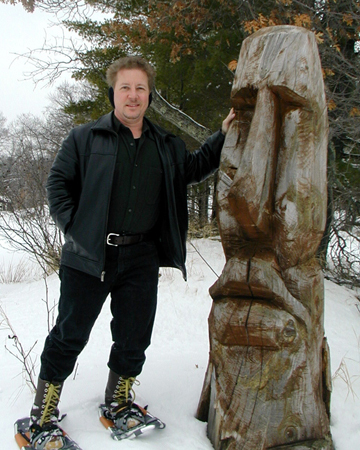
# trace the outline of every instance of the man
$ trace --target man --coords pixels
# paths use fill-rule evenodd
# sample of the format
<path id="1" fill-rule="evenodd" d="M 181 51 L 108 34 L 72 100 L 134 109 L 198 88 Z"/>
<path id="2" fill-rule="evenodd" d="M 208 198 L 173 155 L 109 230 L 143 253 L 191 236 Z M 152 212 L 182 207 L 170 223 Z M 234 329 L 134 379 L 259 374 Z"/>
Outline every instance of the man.
<path id="1" fill-rule="evenodd" d="M 47 337 L 41 359 L 41 366 L 36 396 L 31 412 L 31 442 L 34 447 L 44 449 L 48 440 L 51 445 L 61 445 L 61 436 L 57 426 L 58 404 L 63 383 L 73 370 L 77 357 L 87 343 L 92 328 L 105 300 L 110 292 L 112 316 L 111 327 L 113 341 L 108 364 L 110 371 L 105 393 L 105 402 L 101 407 L 102 414 L 126 431 L 141 420 L 141 409 L 133 403 L 132 387 L 145 362 L 145 350 L 149 346 L 156 309 L 159 265 L 179 268 L 185 276 L 185 248 L 187 228 L 186 185 L 201 181 L 218 167 L 224 136 L 234 116 L 233 110 L 223 122 L 222 129 L 209 138 L 196 153 L 187 152 L 183 141 L 150 122 L 144 116 L 149 104 L 155 76 L 153 68 L 140 57 L 128 57 L 119 59 L 109 67 L 107 74 L 110 98 L 115 110 L 92 123 L 73 129 L 59 151 L 49 175 L 47 189 L 51 215 L 65 236 L 60 268 L 61 288 L 58 317 L 55 326 Z"/>

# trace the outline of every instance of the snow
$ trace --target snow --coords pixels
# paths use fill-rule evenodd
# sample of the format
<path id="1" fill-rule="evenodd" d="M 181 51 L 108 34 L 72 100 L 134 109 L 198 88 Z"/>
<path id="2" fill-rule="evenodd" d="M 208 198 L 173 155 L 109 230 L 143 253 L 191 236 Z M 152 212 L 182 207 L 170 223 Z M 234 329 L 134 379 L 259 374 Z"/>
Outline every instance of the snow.
<path id="1" fill-rule="evenodd" d="M 187 265 L 188 271 L 188 281 L 184 282 L 179 271 L 162 268 L 159 286 L 159 302 L 152 343 L 147 352 L 147 360 L 139 380 L 141 384 L 136 389 L 137 400 L 141 405 L 149 404 L 150 411 L 161 418 L 167 425 L 164 430 L 154 432 L 134 440 L 123 442 L 113 441 L 98 420 L 97 405 L 102 402 L 108 371 L 106 364 L 111 342 L 109 326 L 110 321 L 109 302 L 105 304 L 86 348 L 80 356 L 74 374 L 66 381 L 60 406 L 62 412 L 68 413 L 62 424 L 84 450 L 117 449 L 138 450 L 208 450 L 213 448 L 206 436 L 206 424 L 196 420 L 195 416 L 208 360 L 208 333 L 207 320 L 212 302 L 207 289 L 216 281 L 216 276 L 198 255 L 193 246 L 189 244 Z M 325 281 L 325 331 L 330 346 L 333 384 L 331 411 L 331 424 L 333 439 L 337 450 L 355 450 L 360 448 L 360 305 L 353 291 Z M 27 352 L 36 343 L 31 353 L 37 375 L 39 368 L 39 359 L 48 328 L 48 316 L 45 303 L 46 295 L 50 306 L 57 302 L 59 288 L 59 281 L 56 273 L 44 280 L 34 265 L 25 254 L 15 253 L 0 247 L 0 272 L 11 264 L 15 267 L 21 261 L 25 261 L 29 270 L 22 282 L 0 284 L 0 304 L 20 341 Z M 5 347 L 14 352 L 13 341 L 7 337 L 12 334 L 5 321 L 0 318 L 1 359 L 0 382 L 0 448 L 9 450 L 18 448 L 14 440 L 13 427 L 15 420 L 28 414 L 33 400 L 33 395 L 25 381 L 21 364 Z M 217 274 L 221 273 L 225 261 L 219 240 L 204 239 L 191 242 Z"/>

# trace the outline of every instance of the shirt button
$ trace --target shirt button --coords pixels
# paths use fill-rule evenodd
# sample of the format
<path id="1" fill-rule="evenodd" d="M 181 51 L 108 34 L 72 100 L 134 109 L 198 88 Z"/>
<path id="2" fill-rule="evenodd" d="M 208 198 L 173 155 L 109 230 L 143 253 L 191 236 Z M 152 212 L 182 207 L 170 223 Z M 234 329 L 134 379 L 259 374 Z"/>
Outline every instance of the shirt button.
<path id="1" fill-rule="evenodd" d="M 136 186 L 133 186 L 134 191 L 136 188 Z"/>
<path id="2" fill-rule="evenodd" d="M 131 213 L 132 211 L 132 209 L 129 209 L 128 212 Z"/>

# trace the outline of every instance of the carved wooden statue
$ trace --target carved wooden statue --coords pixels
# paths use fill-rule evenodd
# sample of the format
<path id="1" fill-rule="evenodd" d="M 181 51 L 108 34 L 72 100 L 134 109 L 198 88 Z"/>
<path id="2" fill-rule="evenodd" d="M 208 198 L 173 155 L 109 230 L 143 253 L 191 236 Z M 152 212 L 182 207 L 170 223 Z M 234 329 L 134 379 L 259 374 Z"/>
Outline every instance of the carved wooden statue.
<path id="1" fill-rule="evenodd" d="M 332 449 L 329 421 L 330 388 L 329 357 L 323 326 L 324 293 L 322 272 L 315 256 L 325 227 L 327 193 L 326 184 L 327 142 L 328 122 L 323 80 L 318 51 L 313 33 L 299 27 L 279 26 L 263 29 L 246 39 L 242 45 L 231 96 L 237 116 L 227 134 L 222 154 L 217 191 L 219 228 L 227 262 L 218 281 L 209 289 L 214 303 L 209 318 L 210 344 L 210 359 L 197 414 L 200 420 L 208 421 L 208 435 L 216 450 L 307 449 Z"/>

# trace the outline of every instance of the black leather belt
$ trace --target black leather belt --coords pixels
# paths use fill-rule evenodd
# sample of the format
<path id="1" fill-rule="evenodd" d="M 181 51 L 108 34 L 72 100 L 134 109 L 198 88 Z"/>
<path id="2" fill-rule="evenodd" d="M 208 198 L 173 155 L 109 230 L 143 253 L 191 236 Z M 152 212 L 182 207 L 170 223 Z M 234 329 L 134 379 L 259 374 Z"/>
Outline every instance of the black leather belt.
<path id="1" fill-rule="evenodd" d="M 147 235 L 145 234 L 127 235 L 123 235 L 115 233 L 109 233 L 106 239 L 106 243 L 111 246 L 115 246 L 130 245 L 142 242 L 143 241 L 147 238 Z"/>

